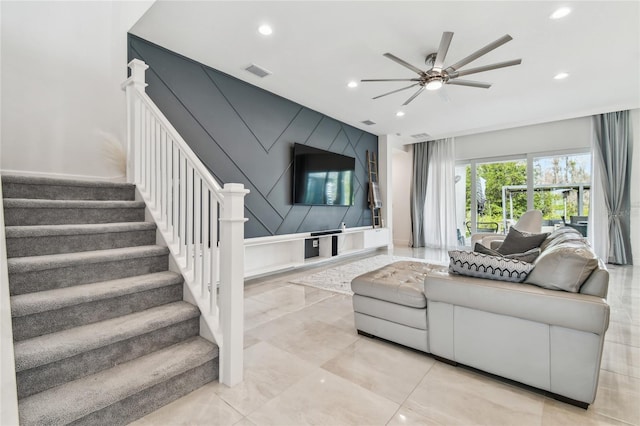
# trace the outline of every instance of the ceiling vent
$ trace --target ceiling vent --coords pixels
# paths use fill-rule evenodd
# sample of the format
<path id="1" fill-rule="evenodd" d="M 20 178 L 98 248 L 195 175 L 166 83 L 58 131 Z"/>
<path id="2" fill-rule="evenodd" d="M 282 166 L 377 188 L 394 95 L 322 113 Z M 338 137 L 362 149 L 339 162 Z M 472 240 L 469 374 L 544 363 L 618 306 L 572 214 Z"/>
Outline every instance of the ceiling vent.
<path id="1" fill-rule="evenodd" d="M 263 78 L 267 76 L 272 74 L 273 73 L 255 64 L 251 64 L 251 65 L 244 69 L 247 71 L 261 78 Z"/>
<path id="2" fill-rule="evenodd" d="M 365 120 L 360 122 L 366 125 L 372 125 L 376 124 L 376 123 L 370 120 Z"/>
<path id="3" fill-rule="evenodd" d="M 430 135 L 426 133 L 421 133 L 417 134 L 411 135 L 412 138 L 419 139 L 426 139 L 430 137 Z"/>

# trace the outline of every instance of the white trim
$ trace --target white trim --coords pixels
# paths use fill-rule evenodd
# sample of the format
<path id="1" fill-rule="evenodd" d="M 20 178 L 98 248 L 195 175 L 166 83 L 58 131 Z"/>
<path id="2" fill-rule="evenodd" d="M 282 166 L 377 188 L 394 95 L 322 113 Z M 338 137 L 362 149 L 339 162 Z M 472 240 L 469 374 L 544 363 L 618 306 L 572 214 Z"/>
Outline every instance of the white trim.
<path id="1" fill-rule="evenodd" d="M 62 173 L 42 172 L 18 170 L 6 169 L 0 169 L 1 173 L 29 177 L 36 177 L 47 178 L 62 179 L 85 180 L 94 180 L 114 182 L 125 182 L 125 177 L 124 175 L 108 177 L 102 176 L 80 175 Z"/>
<path id="2" fill-rule="evenodd" d="M 0 320 L 0 344 L 0 405 L 2 409 L 0 413 L 0 424 L 5 425 L 18 424 L 18 399 L 17 395 L 14 351 L 9 286 L 4 218 L 4 210 L 0 208 Z M 0 178 L 0 203 L 3 199 Z"/>
<path id="3" fill-rule="evenodd" d="M 394 239 L 393 242 L 393 244 L 397 247 L 409 247 L 410 240 L 398 240 Z"/>

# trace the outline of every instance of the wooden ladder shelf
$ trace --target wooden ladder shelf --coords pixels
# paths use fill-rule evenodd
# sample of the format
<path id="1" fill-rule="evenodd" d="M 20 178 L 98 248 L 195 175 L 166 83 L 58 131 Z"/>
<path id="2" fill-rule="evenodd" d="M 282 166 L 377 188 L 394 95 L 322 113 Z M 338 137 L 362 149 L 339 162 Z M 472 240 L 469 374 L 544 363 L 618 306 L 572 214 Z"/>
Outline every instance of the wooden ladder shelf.
<path id="1" fill-rule="evenodd" d="M 382 206 L 378 183 L 378 173 L 376 156 L 375 152 L 367 151 L 366 155 L 367 157 L 367 164 L 369 184 L 369 194 L 368 192 L 369 206 L 371 211 L 373 228 L 378 228 L 383 227 L 380 210 Z"/>

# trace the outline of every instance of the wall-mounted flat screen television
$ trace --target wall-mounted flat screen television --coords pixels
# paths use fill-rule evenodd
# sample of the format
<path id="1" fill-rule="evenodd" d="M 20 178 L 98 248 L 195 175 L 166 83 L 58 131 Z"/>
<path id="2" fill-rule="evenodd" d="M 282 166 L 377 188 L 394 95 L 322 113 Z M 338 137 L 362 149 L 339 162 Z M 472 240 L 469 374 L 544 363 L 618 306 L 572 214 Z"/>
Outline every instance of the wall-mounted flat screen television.
<path id="1" fill-rule="evenodd" d="M 354 202 L 354 184 L 355 158 L 319 149 L 296 143 L 293 150 L 293 204 L 315 205 L 351 206 Z"/>

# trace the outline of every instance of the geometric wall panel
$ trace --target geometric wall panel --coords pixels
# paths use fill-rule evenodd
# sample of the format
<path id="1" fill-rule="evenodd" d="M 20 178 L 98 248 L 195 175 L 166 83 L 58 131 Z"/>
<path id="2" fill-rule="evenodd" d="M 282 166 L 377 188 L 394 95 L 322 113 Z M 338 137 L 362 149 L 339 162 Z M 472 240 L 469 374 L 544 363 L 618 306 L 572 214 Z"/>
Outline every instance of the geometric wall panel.
<path id="1" fill-rule="evenodd" d="M 267 91 L 242 81 L 133 35 L 128 34 L 128 60 L 138 58 L 150 65 L 146 73 L 147 93 L 220 183 L 234 182 L 241 183 L 251 191 L 245 199 L 245 215 L 249 219 L 245 226 L 245 238 L 335 229 L 344 221 L 348 227 L 371 226 L 371 217 L 367 202 L 366 150 L 378 152 L 378 136 L 353 127 Z M 353 206 L 305 206 L 292 204 L 292 151 L 294 142 L 316 147 L 356 158 L 355 186 L 355 202 Z"/>

